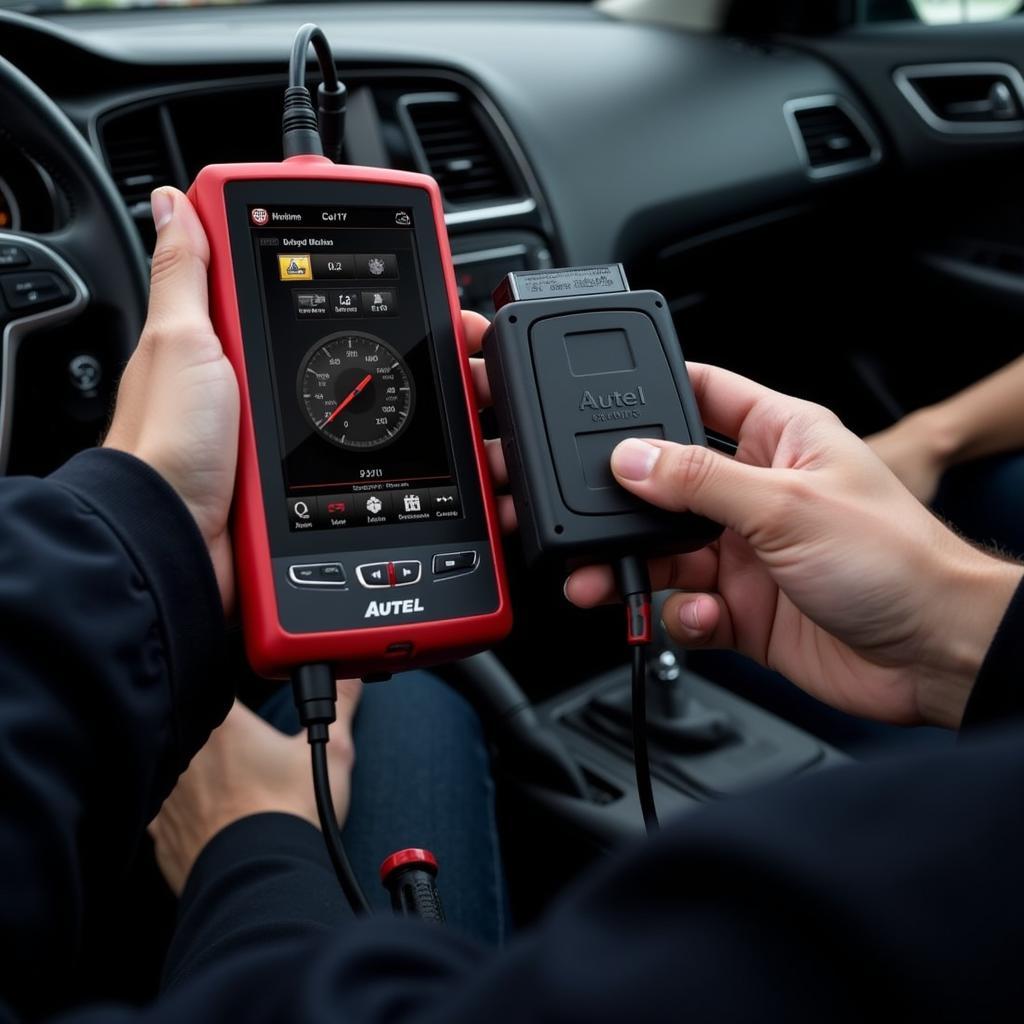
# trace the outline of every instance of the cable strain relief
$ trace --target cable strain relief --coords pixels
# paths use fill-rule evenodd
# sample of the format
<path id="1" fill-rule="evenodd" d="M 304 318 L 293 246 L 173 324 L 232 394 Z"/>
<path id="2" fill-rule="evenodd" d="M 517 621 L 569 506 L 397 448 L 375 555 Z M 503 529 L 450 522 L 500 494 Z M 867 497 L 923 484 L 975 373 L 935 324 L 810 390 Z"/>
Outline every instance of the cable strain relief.
<path id="1" fill-rule="evenodd" d="M 309 155 L 322 156 L 324 151 L 320 136 L 317 115 L 307 88 L 301 85 L 288 87 L 285 91 L 284 108 L 282 118 L 282 139 L 285 158 L 300 155 Z"/>
<path id="2" fill-rule="evenodd" d="M 649 573 L 645 559 L 633 556 L 627 556 L 618 560 L 614 566 L 617 585 L 625 605 L 627 622 L 627 641 L 632 646 L 650 644 L 652 636 L 651 613 L 651 589 Z"/>
<path id="3" fill-rule="evenodd" d="M 326 738 L 326 726 L 336 719 L 336 710 L 337 690 L 333 671 L 330 665 L 324 663 L 301 666 L 295 670 L 292 676 L 293 697 L 298 716 L 303 727 L 310 728 L 315 725 L 323 725 Z"/>
<path id="4" fill-rule="evenodd" d="M 651 602 L 649 596 L 638 594 L 629 596 L 626 600 L 627 641 L 630 646 L 641 646 L 649 644 L 652 638 L 651 609 Z"/>
<path id="5" fill-rule="evenodd" d="M 331 89 L 324 83 L 320 83 L 317 92 L 318 121 L 324 154 L 333 161 L 337 162 L 341 160 L 343 143 L 345 132 L 345 123 L 347 100 L 347 91 L 344 83 L 338 82 L 336 88 Z"/>
<path id="6" fill-rule="evenodd" d="M 310 745 L 329 742 L 329 729 L 327 723 L 321 722 L 315 722 L 307 726 L 307 740 Z"/>
<path id="7" fill-rule="evenodd" d="M 651 585 L 646 560 L 635 556 L 626 556 L 617 560 L 614 566 L 616 581 L 620 595 L 624 601 L 634 595 L 650 595 Z"/>

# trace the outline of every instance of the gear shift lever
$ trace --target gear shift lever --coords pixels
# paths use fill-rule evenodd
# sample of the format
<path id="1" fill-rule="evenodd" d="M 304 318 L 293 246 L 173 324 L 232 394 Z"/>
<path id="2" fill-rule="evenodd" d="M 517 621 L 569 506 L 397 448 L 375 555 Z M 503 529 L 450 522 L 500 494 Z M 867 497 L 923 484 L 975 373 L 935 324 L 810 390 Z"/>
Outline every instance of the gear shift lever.
<path id="1" fill-rule="evenodd" d="M 647 718 L 648 732 L 654 758 L 658 748 L 675 753 L 698 753 L 716 749 L 736 739 L 738 735 L 727 715 L 705 706 L 691 697 L 687 691 L 684 663 L 685 652 L 676 646 L 662 624 L 661 612 L 668 593 L 655 595 L 652 619 L 655 626 L 652 642 L 653 655 L 648 662 L 647 696 L 648 714 Z M 627 739 L 630 726 L 630 695 L 627 687 L 599 695 L 583 712 L 583 718 L 594 728 L 612 737 Z"/>
<path id="2" fill-rule="evenodd" d="M 681 663 L 675 652 L 664 648 L 648 662 L 648 700 L 649 716 L 676 719 L 686 716 L 688 701 Z"/>

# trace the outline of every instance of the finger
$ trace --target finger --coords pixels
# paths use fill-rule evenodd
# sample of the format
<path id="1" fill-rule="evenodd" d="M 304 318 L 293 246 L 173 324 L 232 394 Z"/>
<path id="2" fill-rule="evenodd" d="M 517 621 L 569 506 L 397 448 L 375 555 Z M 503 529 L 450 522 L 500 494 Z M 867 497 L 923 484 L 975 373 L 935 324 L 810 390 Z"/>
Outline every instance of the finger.
<path id="1" fill-rule="evenodd" d="M 729 437 L 739 438 L 744 422 L 756 404 L 767 401 L 783 404 L 794 400 L 733 372 L 718 367 L 697 363 L 687 363 L 687 369 L 705 426 Z"/>
<path id="2" fill-rule="evenodd" d="M 213 332 L 209 322 L 207 289 L 208 243 L 199 219 L 187 197 L 177 189 L 166 187 L 154 190 L 151 200 L 157 235 L 152 261 L 148 324 L 153 326 L 186 324 Z"/>
<path id="3" fill-rule="evenodd" d="M 483 409 L 489 407 L 493 401 L 485 364 L 482 358 L 471 358 L 470 367 L 478 408 Z"/>
<path id="4" fill-rule="evenodd" d="M 508 487 L 509 477 L 500 439 L 490 439 L 485 441 L 485 448 L 493 484 L 499 488 Z"/>
<path id="5" fill-rule="evenodd" d="M 718 556 L 715 550 L 706 548 L 696 552 L 653 559 L 648 564 L 652 591 L 673 590 L 706 590 L 715 587 L 718 570 Z M 621 600 L 617 592 L 613 571 L 608 565 L 593 565 L 578 569 L 567 578 L 564 591 L 567 600 L 581 608 L 589 608 Z"/>
<path id="6" fill-rule="evenodd" d="M 358 679 L 351 678 L 337 681 L 337 721 L 349 729 L 350 727 L 363 692 L 363 683 Z"/>
<path id="7" fill-rule="evenodd" d="M 502 533 L 507 534 L 513 533 L 517 530 L 518 526 L 517 518 L 512 498 L 508 495 L 502 495 L 497 497 L 497 510 L 499 523 Z"/>
<path id="8" fill-rule="evenodd" d="M 472 355 L 480 351 L 483 343 L 483 338 L 489 326 L 489 320 L 477 312 L 462 310 L 462 321 L 466 344 L 468 353 Z"/>
<path id="9" fill-rule="evenodd" d="M 721 649 L 735 647 L 735 638 L 731 617 L 727 605 L 719 595 L 703 593 L 681 593 L 672 596 L 666 601 L 662 614 L 663 623 L 670 636 L 681 646 L 688 649 L 709 648 Z"/>
<path id="10" fill-rule="evenodd" d="M 768 511 L 782 495 L 781 489 L 788 477 L 782 472 L 748 465 L 699 445 L 685 445 L 654 439 L 631 438 L 620 443 L 612 453 L 611 468 L 618 482 L 643 500 L 669 511 L 697 513 L 732 529 L 746 539 Z"/>

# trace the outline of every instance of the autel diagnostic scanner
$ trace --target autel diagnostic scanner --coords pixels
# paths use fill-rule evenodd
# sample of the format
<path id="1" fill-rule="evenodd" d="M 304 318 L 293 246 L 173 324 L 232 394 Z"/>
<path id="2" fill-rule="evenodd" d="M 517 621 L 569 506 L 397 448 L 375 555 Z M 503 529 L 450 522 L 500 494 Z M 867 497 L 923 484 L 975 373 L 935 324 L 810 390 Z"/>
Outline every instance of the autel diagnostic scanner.
<path id="1" fill-rule="evenodd" d="M 214 165 L 203 168 L 188 193 L 209 238 L 212 320 L 238 378 L 241 401 L 239 456 L 233 525 L 237 576 L 247 653 L 254 670 L 269 677 L 291 677 L 296 708 L 309 738 L 318 815 L 335 872 L 354 911 L 365 914 L 369 908 L 342 846 L 331 798 L 325 746 L 336 711 L 337 676 L 383 677 L 394 671 L 464 656 L 494 645 L 512 626 L 495 510 L 471 379 L 439 188 L 430 176 L 339 164 L 346 99 L 327 40 L 311 23 L 300 29 L 293 44 L 283 115 L 284 163 Z M 438 865 L 428 850 L 401 851 L 385 861 L 382 877 L 392 888 L 417 865 L 415 893 L 394 903 L 401 911 L 443 919 L 433 881 Z M 309 45 L 314 47 L 323 77 L 315 111 L 305 80 Z"/>
<path id="2" fill-rule="evenodd" d="M 489 647 L 509 632 L 511 621 L 498 529 L 470 376 L 439 188 L 428 176 L 383 169 L 336 165 L 323 155 L 317 121 L 305 83 L 306 50 L 312 41 L 321 59 L 320 116 L 326 148 L 339 148 L 345 95 L 321 32 L 311 25 L 297 39 L 284 115 L 284 163 L 210 165 L 202 170 L 188 193 L 210 238 L 213 322 L 239 380 L 242 407 L 234 538 L 247 655 L 257 673 L 285 678 L 296 665 L 324 661 L 346 676 L 367 676 L 460 657 Z"/>

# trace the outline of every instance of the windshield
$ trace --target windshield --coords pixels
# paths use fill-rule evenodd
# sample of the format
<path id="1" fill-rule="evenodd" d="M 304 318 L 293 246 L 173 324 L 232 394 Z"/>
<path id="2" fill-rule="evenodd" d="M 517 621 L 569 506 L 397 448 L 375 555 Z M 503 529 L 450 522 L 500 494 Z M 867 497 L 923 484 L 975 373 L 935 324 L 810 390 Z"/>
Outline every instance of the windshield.
<path id="1" fill-rule="evenodd" d="M 28 14 L 75 10 L 106 9 L 125 9 L 209 6 L 219 6 L 266 2 L 267 0 L 142 0 L 0 0 L 0 9 L 9 9 Z"/>
<path id="2" fill-rule="evenodd" d="M 278 3 L 286 3 L 290 0 L 0 0 L 0 9 L 7 9 L 29 14 L 62 11 L 115 9 L 116 10 L 154 8 L 212 6 L 244 5 Z"/>
<path id="3" fill-rule="evenodd" d="M 937 25 L 1000 20 L 1020 13 L 1024 4 L 1024 0 L 862 0 L 862 16 L 864 20 L 873 21 L 907 20 L 915 17 L 924 23 Z"/>

